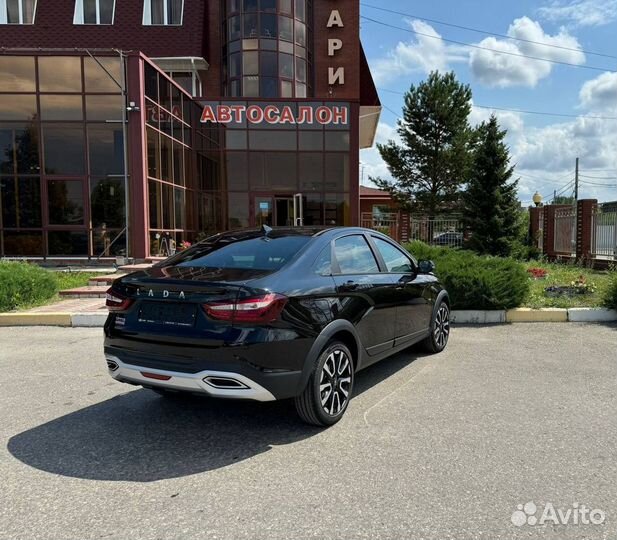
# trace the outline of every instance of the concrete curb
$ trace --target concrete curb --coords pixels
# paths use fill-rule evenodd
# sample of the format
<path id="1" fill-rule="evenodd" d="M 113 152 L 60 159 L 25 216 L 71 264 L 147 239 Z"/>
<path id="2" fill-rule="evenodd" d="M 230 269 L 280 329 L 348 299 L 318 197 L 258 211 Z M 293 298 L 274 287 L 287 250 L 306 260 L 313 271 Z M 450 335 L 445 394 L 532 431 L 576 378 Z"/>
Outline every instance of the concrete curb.
<path id="1" fill-rule="evenodd" d="M 71 327 L 103 327 L 108 315 L 106 312 L 102 313 L 96 312 L 90 313 L 79 313 L 71 314 Z"/>
<path id="2" fill-rule="evenodd" d="M 568 309 L 547 308 L 536 310 L 528 308 L 517 308 L 506 311 L 506 322 L 511 323 L 549 322 L 568 322 Z"/>
<path id="3" fill-rule="evenodd" d="M 451 312 L 451 322 L 454 324 L 501 324 L 506 322 L 506 311 L 470 310 L 455 310 Z"/>
<path id="4" fill-rule="evenodd" d="M 70 313 L 4 313 L 0 315 L 0 326 L 71 326 L 72 322 Z"/>
<path id="5" fill-rule="evenodd" d="M 571 322 L 613 322 L 617 321 L 617 310 L 612 310 L 601 308 L 572 308 L 568 310 L 568 320 Z"/>
<path id="6" fill-rule="evenodd" d="M 550 308 L 538 310 L 527 308 L 518 308 L 506 311 L 500 310 L 455 310 L 451 312 L 451 323 L 456 324 L 464 324 L 477 325 L 515 323 L 566 322 L 594 323 L 607 322 L 617 322 L 617 310 L 611 310 L 600 308 L 578 308 L 564 309 Z M 107 312 L 83 312 L 79 313 L 8 313 L 0 314 L 0 326 L 50 326 L 102 328 L 107 318 Z"/>

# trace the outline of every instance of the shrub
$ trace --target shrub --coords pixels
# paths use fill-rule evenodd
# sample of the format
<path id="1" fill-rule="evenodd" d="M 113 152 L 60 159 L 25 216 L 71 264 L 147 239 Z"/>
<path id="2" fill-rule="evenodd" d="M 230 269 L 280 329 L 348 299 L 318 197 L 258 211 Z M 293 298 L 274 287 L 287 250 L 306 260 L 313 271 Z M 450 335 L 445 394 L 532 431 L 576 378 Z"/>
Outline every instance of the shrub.
<path id="1" fill-rule="evenodd" d="M 449 293 L 453 309 L 510 309 L 522 305 L 530 291 L 530 281 L 523 265 L 512 259 L 479 256 L 471 252 L 444 248 L 434 248 L 420 242 L 415 242 L 407 246 L 411 253 L 419 259 L 434 260 L 436 267 L 436 273 Z"/>
<path id="2" fill-rule="evenodd" d="M 57 290 L 57 281 L 53 274 L 35 265 L 17 262 L 0 262 L 0 312 L 9 311 L 21 306 L 43 302 L 54 296 Z"/>
<path id="3" fill-rule="evenodd" d="M 617 309 L 617 273 L 614 273 L 611 277 L 609 282 L 603 294 L 602 301 L 603 305 L 608 308 L 613 309 Z"/>

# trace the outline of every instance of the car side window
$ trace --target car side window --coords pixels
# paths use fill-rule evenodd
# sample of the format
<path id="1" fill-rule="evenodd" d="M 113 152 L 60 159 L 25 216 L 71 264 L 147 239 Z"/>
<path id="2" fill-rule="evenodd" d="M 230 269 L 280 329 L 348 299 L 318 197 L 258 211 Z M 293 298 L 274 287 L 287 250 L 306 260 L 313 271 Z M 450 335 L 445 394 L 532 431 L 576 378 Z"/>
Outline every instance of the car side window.
<path id="1" fill-rule="evenodd" d="M 331 246 L 329 243 L 328 246 L 322 250 L 318 257 L 313 265 L 313 271 L 317 274 L 323 276 L 328 276 L 332 275 L 332 263 Z"/>
<path id="2" fill-rule="evenodd" d="M 335 240 L 335 254 L 340 270 L 341 274 L 362 274 L 379 273 L 379 268 L 376 260 L 365 238 L 360 235 L 352 235 Z"/>
<path id="3" fill-rule="evenodd" d="M 391 273 L 412 273 L 414 269 L 410 259 L 406 254 L 392 244 L 378 237 L 373 237 L 376 246 L 383 258 L 387 268 L 387 271 Z"/>

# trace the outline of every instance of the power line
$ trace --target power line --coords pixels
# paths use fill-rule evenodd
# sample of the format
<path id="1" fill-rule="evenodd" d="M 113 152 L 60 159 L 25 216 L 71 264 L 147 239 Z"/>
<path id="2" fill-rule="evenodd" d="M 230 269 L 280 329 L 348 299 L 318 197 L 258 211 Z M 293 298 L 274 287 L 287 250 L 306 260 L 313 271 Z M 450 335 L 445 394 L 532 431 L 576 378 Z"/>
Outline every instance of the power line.
<path id="1" fill-rule="evenodd" d="M 389 111 L 391 113 L 398 118 L 400 115 L 400 113 L 396 113 L 394 110 L 387 106 L 383 104 L 382 103 L 382 107 Z"/>
<path id="2" fill-rule="evenodd" d="M 608 177 L 590 176 L 581 174 L 580 177 L 589 179 L 606 180 L 617 180 L 617 177 Z"/>
<path id="3" fill-rule="evenodd" d="M 571 178 L 573 173 L 574 172 L 569 172 L 557 178 L 548 180 L 546 178 L 538 176 L 530 175 L 527 173 L 517 173 L 518 175 L 535 179 L 542 181 L 547 181 L 553 183 L 560 183 L 567 178 Z"/>
<path id="4" fill-rule="evenodd" d="M 484 105 L 472 104 L 472 107 L 493 110 L 508 112 L 513 112 L 523 114 L 529 114 L 547 116 L 563 117 L 576 119 L 580 118 L 584 118 L 602 120 L 617 120 L 617 117 L 586 115 L 579 115 L 560 113 L 555 113 L 544 111 L 535 111 L 491 106 Z M 381 92 L 389 93 L 397 95 L 405 96 L 406 93 L 389 89 L 379 88 L 377 89 Z"/>
<path id="5" fill-rule="evenodd" d="M 531 177 L 535 180 L 546 183 L 562 185 L 563 181 L 563 177 L 562 179 L 550 179 L 535 177 Z M 525 177 L 525 174 L 515 173 L 516 176 L 521 176 Z M 575 180 L 570 180 L 573 181 Z"/>
<path id="6" fill-rule="evenodd" d="M 552 201 L 556 197 L 561 196 L 565 193 L 570 189 L 574 187 L 575 180 L 572 180 L 561 189 L 559 191 L 555 191 L 545 196 L 543 196 L 543 199 L 547 199 L 547 201 L 552 194 L 553 198 L 551 199 Z"/>
<path id="7" fill-rule="evenodd" d="M 585 118 L 601 120 L 617 120 L 617 117 L 594 116 L 590 115 L 577 115 L 561 113 L 555 113 L 540 111 L 533 111 L 517 109 L 513 109 L 490 106 L 476 105 L 472 105 L 479 108 L 502 111 L 513 112 L 524 114 L 540 115 L 545 116 L 563 117 L 577 119 L 581 118 Z"/>
<path id="8" fill-rule="evenodd" d="M 442 41 L 459 45 L 476 49 L 490 51 L 499 54 L 530 59 L 560 65 L 597 71 L 614 73 L 617 71 L 606 68 L 577 64 L 528 55 L 507 51 L 503 51 L 487 47 L 445 38 L 394 25 L 364 16 L 361 16 L 362 19 L 370 21 L 383 26 L 398 30 L 433 39 L 438 39 Z"/>
<path id="9" fill-rule="evenodd" d="M 574 48 L 557 45 L 521 38 L 513 37 L 508 35 L 466 26 L 454 24 L 439 20 L 422 17 L 408 13 L 393 10 L 376 6 L 361 2 L 362 6 L 389 13 L 399 15 L 406 16 L 423 21 L 478 33 L 526 43 L 530 43 L 553 48 L 583 53 L 585 54 L 599 56 L 613 59 L 617 59 L 617 56 Z"/>
<path id="10" fill-rule="evenodd" d="M 598 183 L 581 180 L 580 182 L 587 185 L 597 186 L 608 187 L 617 187 L 617 184 L 612 184 Z"/>

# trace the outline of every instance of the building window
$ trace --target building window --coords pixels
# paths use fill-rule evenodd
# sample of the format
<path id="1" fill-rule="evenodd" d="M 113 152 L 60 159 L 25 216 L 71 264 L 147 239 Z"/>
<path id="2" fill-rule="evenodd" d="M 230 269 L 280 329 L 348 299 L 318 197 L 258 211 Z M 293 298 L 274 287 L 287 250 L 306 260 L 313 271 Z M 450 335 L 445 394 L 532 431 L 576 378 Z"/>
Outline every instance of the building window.
<path id="1" fill-rule="evenodd" d="M 0 0 L 0 24 L 33 24 L 34 22 L 37 0 Z"/>
<path id="2" fill-rule="evenodd" d="M 96 24 L 109 25 L 113 24 L 115 5 L 115 0 L 76 0 L 74 16 L 74 24 Z"/>
<path id="3" fill-rule="evenodd" d="M 183 17 L 183 0 L 144 0 L 143 25 L 182 25 Z"/>
<path id="4" fill-rule="evenodd" d="M 224 46 L 225 67 L 223 84 L 225 94 L 233 97 L 294 98 L 304 98 L 311 93 L 312 75 L 312 59 L 305 49 L 310 39 L 310 21 L 307 14 L 312 7 L 312 2 L 305 0 L 245 0 L 227 0 L 228 10 L 226 16 L 227 42 Z"/>

